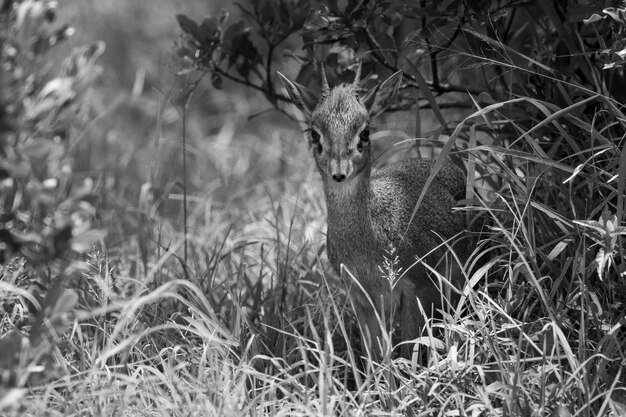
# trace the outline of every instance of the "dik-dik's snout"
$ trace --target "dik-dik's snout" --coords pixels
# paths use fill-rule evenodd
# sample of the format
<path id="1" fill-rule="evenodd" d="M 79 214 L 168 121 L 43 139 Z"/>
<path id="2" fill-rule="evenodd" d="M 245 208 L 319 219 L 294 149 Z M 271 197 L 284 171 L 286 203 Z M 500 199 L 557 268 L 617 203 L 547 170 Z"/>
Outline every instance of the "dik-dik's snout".
<path id="1" fill-rule="evenodd" d="M 342 182 L 349 178 L 352 173 L 352 162 L 348 160 L 336 159 L 330 161 L 329 168 L 329 172 L 332 179 L 336 182 Z"/>
<path id="2" fill-rule="evenodd" d="M 343 182 L 346 178 L 347 177 L 343 174 L 341 173 L 337 173 L 332 175 L 333 180 L 337 182 Z"/>

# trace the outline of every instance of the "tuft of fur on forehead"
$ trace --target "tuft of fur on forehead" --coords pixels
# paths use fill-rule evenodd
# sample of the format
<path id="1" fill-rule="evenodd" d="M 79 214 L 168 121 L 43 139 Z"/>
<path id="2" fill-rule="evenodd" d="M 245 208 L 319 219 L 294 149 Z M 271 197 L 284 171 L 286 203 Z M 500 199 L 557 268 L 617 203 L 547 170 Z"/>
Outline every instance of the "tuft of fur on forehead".
<path id="1" fill-rule="evenodd" d="M 313 121 L 333 121 L 342 124 L 346 127 L 349 125 L 361 124 L 369 118 L 367 110 L 361 102 L 356 89 L 353 85 L 343 84 L 332 89 L 326 98 L 319 103 L 314 110 L 311 117 Z"/>

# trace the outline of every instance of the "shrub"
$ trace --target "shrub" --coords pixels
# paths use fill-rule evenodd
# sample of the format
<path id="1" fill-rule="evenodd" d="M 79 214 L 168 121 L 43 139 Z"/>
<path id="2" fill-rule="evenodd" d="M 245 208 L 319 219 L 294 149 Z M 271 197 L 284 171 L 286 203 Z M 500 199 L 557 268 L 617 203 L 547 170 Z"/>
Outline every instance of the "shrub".
<path id="1" fill-rule="evenodd" d="M 415 116 L 417 145 L 441 147 L 441 155 L 463 160 L 470 175 L 465 209 L 472 224 L 481 232 L 476 250 L 466 266 L 471 305 L 466 314 L 481 323 L 485 319 L 477 298 L 486 290 L 503 310 L 491 313 L 499 326 L 508 322 L 520 330 L 518 349 L 513 349 L 517 335 L 509 334 L 512 351 L 495 338 L 489 362 L 514 351 L 519 361 L 516 376 L 536 374 L 538 368 L 529 362 L 556 363 L 568 358 L 567 375 L 598 381 L 594 386 L 561 384 L 558 393 L 548 399 L 530 388 L 524 400 L 500 403 L 505 413 L 524 414 L 537 407 L 592 414 L 606 408 L 597 398 L 608 398 L 618 381 L 624 382 L 622 313 L 626 302 L 624 236 L 626 167 L 624 46 L 623 37 L 625 8 L 603 8 L 601 2 L 451 1 L 310 1 L 266 0 L 238 5 L 242 17 L 232 23 L 225 12 L 197 23 L 185 15 L 176 16 L 182 31 L 177 50 L 190 71 L 206 72 L 217 89 L 225 78 L 261 92 L 273 107 L 282 111 L 288 99 L 275 81 L 274 70 L 287 66 L 278 59 L 280 52 L 297 70 L 296 81 L 315 94 L 321 90 L 320 64 L 324 64 L 331 84 L 351 81 L 358 61 L 362 61 L 364 91 L 397 70 L 404 71 L 403 87 L 391 110 Z M 435 120 L 433 131 L 423 135 L 419 124 L 427 118 Z M 542 340 L 541 346 L 523 347 L 523 339 Z M 530 378 L 542 387 L 552 378 L 542 374 L 544 379 Z M 502 376 L 510 369 L 502 363 Z"/>
<path id="2" fill-rule="evenodd" d="M 55 65 L 52 51 L 72 34 L 73 29 L 66 24 L 57 24 L 56 1 L 3 1 L 0 13 L 0 115 L 0 264 L 0 285 L 2 321 L 0 325 L 0 368 L 11 375 L 9 386 L 18 391 L 35 375 L 41 378 L 50 378 L 52 363 L 48 350 L 72 323 L 71 316 L 77 301 L 77 294 L 66 287 L 69 279 L 85 269 L 81 254 L 91 250 L 92 244 L 104 239 L 104 231 L 95 228 L 97 216 L 93 199 L 93 181 L 88 177 L 77 177 L 73 171 L 73 153 L 76 146 L 76 130 L 90 118 L 89 102 L 85 95 L 90 85 L 101 71 L 96 62 L 104 49 L 104 44 L 96 43 L 74 49 L 59 65 Z"/>

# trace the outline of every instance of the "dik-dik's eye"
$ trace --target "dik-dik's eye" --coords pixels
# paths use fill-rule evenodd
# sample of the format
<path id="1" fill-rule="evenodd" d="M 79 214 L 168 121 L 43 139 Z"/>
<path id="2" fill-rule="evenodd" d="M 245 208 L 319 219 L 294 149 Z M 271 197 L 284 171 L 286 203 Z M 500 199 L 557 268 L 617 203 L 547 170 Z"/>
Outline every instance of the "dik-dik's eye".
<path id="1" fill-rule="evenodd" d="M 310 133 L 311 137 L 311 142 L 314 144 L 318 144 L 320 140 L 320 135 L 316 130 L 312 129 L 311 129 Z"/>
<path id="2" fill-rule="evenodd" d="M 359 135 L 359 140 L 357 144 L 357 151 L 359 152 L 363 152 L 363 146 L 364 144 L 369 142 L 370 136 L 370 131 L 367 127 L 361 131 Z"/>
<path id="3" fill-rule="evenodd" d="M 317 153 L 317 154 L 321 154 L 323 150 L 322 145 L 320 141 L 321 139 L 321 135 L 315 129 L 311 128 L 309 131 L 311 139 L 311 144 L 314 148 Z"/>
<path id="4" fill-rule="evenodd" d="M 369 128 L 364 128 L 359 135 L 360 140 L 363 142 L 368 142 L 370 138 L 370 132 Z"/>

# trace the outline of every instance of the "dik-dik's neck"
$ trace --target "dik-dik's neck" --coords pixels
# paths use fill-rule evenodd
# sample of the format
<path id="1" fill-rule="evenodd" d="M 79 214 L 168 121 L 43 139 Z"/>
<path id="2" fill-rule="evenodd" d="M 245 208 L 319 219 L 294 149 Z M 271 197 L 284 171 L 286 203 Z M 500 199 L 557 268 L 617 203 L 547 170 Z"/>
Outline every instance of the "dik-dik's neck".
<path id="1" fill-rule="evenodd" d="M 328 231 L 329 235 L 337 235 L 342 238 L 352 236 L 361 240 L 367 239 L 372 237 L 372 229 L 370 213 L 371 193 L 370 173 L 365 170 L 347 181 L 338 183 L 334 181 L 329 177 L 324 177 L 324 189 L 327 203 L 328 221 Z"/>

